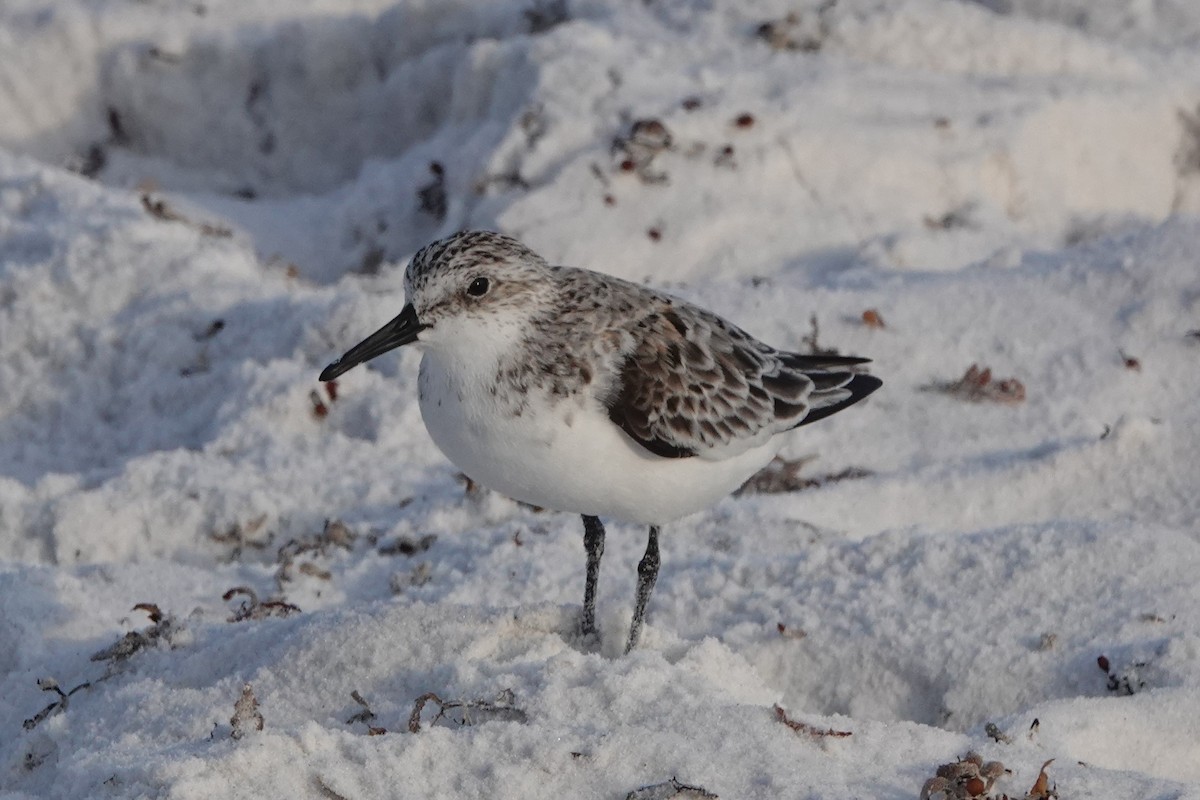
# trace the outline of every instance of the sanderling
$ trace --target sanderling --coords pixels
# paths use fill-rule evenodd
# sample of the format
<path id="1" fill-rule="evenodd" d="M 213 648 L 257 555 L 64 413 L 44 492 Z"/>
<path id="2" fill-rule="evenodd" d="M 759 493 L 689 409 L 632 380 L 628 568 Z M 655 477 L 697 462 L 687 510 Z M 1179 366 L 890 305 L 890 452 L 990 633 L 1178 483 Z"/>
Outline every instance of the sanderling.
<path id="1" fill-rule="evenodd" d="M 436 241 L 417 252 L 405 272 L 406 303 L 399 315 L 324 369 L 319 378 L 325 382 L 396 347 L 415 342 L 424 349 L 418 380 L 420 413 L 432 438 L 445 455 L 470 478 L 511 498 L 549 509 L 578 513 L 583 517 L 586 575 L 581 631 L 586 637 L 595 638 L 595 596 L 605 533 L 600 516 L 649 525 L 649 542 L 639 566 L 635 605 L 626 651 L 636 646 L 659 567 L 659 526 L 706 507 L 737 488 L 775 457 L 789 431 L 849 407 L 881 386 L 880 379 L 851 370 L 869 359 L 828 355 L 803 355 L 776 350 L 706 310 L 654 290 L 590 270 L 553 266 L 512 237 L 474 230 Z"/>

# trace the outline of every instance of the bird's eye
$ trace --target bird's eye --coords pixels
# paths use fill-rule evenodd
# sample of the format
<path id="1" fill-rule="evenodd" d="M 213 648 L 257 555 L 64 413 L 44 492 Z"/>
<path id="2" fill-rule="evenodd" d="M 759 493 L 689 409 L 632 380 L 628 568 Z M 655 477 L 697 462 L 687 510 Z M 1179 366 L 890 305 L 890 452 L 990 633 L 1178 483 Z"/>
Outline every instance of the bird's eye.
<path id="1" fill-rule="evenodd" d="M 481 297 L 488 292 L 490 285 L 489 280 L 484 277 L 476 277 L 471 283 L 467 289 L 467 293 L 473 297 Z"/>

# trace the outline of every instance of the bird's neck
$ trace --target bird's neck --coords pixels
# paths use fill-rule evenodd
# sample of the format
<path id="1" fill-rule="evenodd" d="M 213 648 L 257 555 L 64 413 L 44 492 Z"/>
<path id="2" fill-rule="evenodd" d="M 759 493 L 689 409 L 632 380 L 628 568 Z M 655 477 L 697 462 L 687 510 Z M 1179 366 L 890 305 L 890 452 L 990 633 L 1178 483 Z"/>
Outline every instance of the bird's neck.
<path id="1" fill-rule="evenodd" d="M 494 395 L 507 374 L 521 361 L 520 354 L 527 331 L 520 320 L 503 320 L 499 324 L 493 319 L 484 324 L 469 320 L 457 327 L 452 337 L 428 344 L 423 362 L 423 371 L 429 370 L 442 376 L 448 387 L 461 397 L 487 398 Z"/>

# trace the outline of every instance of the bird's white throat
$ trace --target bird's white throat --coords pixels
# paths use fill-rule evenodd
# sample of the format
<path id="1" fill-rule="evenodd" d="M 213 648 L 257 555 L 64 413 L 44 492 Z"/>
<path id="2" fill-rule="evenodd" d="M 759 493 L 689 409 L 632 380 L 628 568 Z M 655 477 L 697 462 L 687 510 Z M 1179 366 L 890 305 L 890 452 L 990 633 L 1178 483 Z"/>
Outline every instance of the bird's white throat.
<path id="1" fill-rule="evenodd" d="M 426 352 L 423 361 L 433 358 L 439 365 L 438 373 L 443 374 L 457 392 L 492 394 L 501 366 L 517 358 L 527 332 L 525 324 L 528 315 L 516 309 L 505 308 L 482 313 L 466 314 L 442 320 L 421 333 L 417 343 Z"/>

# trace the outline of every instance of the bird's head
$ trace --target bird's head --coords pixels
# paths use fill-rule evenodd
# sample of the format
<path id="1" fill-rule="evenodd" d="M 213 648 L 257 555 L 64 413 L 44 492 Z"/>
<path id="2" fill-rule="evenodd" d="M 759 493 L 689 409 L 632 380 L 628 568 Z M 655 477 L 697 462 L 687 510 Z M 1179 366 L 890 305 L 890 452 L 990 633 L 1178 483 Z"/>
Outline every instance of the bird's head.
<path id="1" fill-rule="evenodd" d="M 320 375 L 320 381 L 331 381 L 350 369 L 402 345 L 414 343 L 455 356 L 485 358 L 488 353 L 497 354 L 523 338 L 528 320 L 547 302 L 549 267 L 541 257 L 510 236 L 484 231 L 465 231 L 435 242 L 416 252 L 406 271 L 404 283 L 407 302 L 400 314 L 327 367 Z"/>

